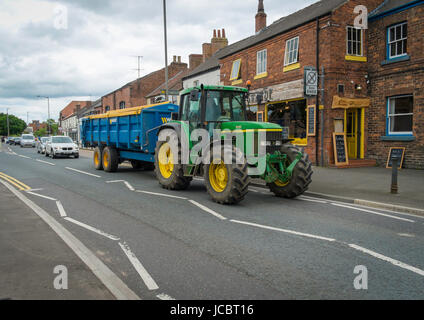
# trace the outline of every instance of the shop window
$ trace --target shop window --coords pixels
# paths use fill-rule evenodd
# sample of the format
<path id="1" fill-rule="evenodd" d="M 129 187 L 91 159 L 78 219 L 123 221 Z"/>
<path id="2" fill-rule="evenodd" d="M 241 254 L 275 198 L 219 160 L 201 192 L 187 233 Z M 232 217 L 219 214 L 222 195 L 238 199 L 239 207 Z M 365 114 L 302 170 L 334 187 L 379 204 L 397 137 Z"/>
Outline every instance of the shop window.
<path id="1" fill-rule="evenodd" d="M 363 56 L 363 33 L 362 29 L 359 29 L 354 27 L 348 26 L 347 29 L 347 55 L 356 56 Z"/>
<path id="2" fill-rule="evenodd" d="M 307 138 L 306 125 L 307 115 L 306 108 L 307 110 L 306 99 L 301 100 L 284 102 L 273 104 L 268 105 L 267 110 L 267 121 L 269 122 L 276 123 L 283 127 L 289 128 L 289 138 L 294 139 L 293 143 L 303 145 L 307 144 Z"/>
<path id="3" fill-rule="evenodd" d="M 257 67 L 256 74 L 259 75 L 265 74 L 267 71 L 267 51 L 265 48 L 264 50 L 257 52 Z"/>
<path id="4" fill-rule="evenodd" d="M 407 55 L 407 22 L 395 25 L 388 28 L 387 43 L 387 51 L 388 59 L 393 59 L 405 56 Z"/>
<path id="5" fill-rule="evenodd" d="M 298 62 L 299 48 L 299 37 L 294 38 L 287 41 L 286 42 L 285 59 L 284 66 L 287 66 Z"/>
<path id="6" fill-rule="evenodd" d="M 387 135 L 413 135 L 413 95 L 405 95 L 403 96 L 392 97 L 388 98 L 387 126 Z"/>
<path id="7" fill-rule="evenodd" d="M 121 101 L 119 105 L 120 110 L 121 109 L 125 109 L 125 102 L 123 101 Z"/>
<path id="8" fill-rule="evenodd" d="M 247 106 L 246 109 L 246 116 L 248 121 L 257 121 L 258 107 L 259 106 Z"/>
<path id="9" fill-rule="evenodd" d="M 105 108 L 105 112 L 111 111 L 110 110 L 110 106 L 106 106 Z"/>
<path id="10" fill-rule="evenodd" d="M 239 79 L 240 75 L 241 59 L 240 59 L 233 61 L 232 69 L 231 73 L 230 80 L 231 81 Z"/>

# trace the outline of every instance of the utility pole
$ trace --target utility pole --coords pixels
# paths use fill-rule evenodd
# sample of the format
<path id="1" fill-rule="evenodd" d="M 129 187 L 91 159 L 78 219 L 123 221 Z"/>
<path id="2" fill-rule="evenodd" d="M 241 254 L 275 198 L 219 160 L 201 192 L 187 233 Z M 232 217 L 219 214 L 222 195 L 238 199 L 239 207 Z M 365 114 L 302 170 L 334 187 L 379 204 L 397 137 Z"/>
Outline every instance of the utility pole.
<path id="1" fill-rule="evenodd" d="M 29 112 L 27 112 L 27 125 L 29 125 Z"/>
<path id="2" fill-rule="evenodd" d="M 139 79 L 141 75 L 141 71 L 143 70 L 141 67 L 141 59 L 144 57 L 140 55 L 136 55 L 138 56 L 133 56 L 137 58 L 138 68 L 136 69 L 131 69 L 134 70 L 138 71 L 138 75 L 137 79 Z"/>
<path id="3" fill-rule="evenodd" d="M 8 112 L 9 108 L 7 108 L 7 133 L 8 133 L 7 135 L 9 138 L 10 134 L 9 119 L 9 115 Z"/>
<path id="4" fill-rule="evenodd" d="M 168 94 L 169 90 L 168 83 L 168 61 L 167 42 L 167 35 L 166 8 L 166 0 L 163 0 L 163 6 L 164 26 L 164 32 L 165 52 L 165 100 L 168 101 Z"/>

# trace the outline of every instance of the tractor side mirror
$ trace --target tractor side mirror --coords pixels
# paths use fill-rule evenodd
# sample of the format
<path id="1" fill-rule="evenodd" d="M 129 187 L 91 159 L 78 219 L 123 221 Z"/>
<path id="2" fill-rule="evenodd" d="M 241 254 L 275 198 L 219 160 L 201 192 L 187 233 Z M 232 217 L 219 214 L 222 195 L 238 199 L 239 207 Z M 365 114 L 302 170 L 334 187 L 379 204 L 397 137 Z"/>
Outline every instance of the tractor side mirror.
<path id="1" fill-rule="evenodd" d="M 199 101 L 199 91 L 197 90 L 192 90 L 190 93 L 190 101 Z"/>
<path id="2" fill-rule="evenodd" d="M 171 115 L 171 119 L 174 120 L 178 120 L 178 113 L 172 113 Z"/>

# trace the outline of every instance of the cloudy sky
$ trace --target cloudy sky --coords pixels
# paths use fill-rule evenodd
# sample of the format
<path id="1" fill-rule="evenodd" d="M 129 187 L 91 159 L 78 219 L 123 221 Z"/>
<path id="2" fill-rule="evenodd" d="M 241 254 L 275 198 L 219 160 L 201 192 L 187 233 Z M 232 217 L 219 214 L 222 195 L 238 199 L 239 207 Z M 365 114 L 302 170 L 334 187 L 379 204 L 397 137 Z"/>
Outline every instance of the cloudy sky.
<path id="1" fill-rule="evenodd" d="M 137 55 L 143 56 L 141 74 L 144 75 L 163 67 L 164 63 L 163 20 L 162 0 L 0 0 L 0 112 L 5 112 L 8 107 L 10 112 L 26 120 L 28 111 L 30 120 L 47 120 L 47 100 L 36 98 L 38 95 L 51 97 L 50 110 L 52 118 L 57 119 L 60 110 L 73 100 L 94 100 L 132 80 L 137 77 Z M 167 0 L 168 28 L 168 56 L 170 61 L 173 55 L 181 55 L 184 62 L 188 62 L 188 55 L 192 53 L 201 53 L 201 44 L 211 40 L 213 29 L 225 28 L 230 44 L 254 34 L 254 16 L 257 10 L 258 0 Z M 295 1 L 275 0 L 264 0 L 265 10 L 268 15 L 268 24 L 280 18 L 315 2 L 317 0 L 299 0 Z"/>

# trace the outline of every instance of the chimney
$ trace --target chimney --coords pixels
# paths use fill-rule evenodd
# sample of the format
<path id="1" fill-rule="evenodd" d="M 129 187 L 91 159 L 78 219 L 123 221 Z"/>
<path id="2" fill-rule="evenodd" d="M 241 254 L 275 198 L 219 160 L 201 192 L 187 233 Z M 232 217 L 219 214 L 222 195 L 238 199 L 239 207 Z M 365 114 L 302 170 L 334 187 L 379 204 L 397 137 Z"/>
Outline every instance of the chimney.
<path id="1" fill-rule="evenodd" d="M 178 56 L 177 58 L 177 62 L 180 63 L 181 63 L 181 56 Z"/>
<path id="2" fill-rule="evenodd" d="M 267 20 L 266 22 L 267 17 L 266 12 L 265 14 L 263 0 L 259 0 L 258 9 L 258 11 L 255 17 L 255 23 L 256 27 L 255 32 L 257 33 L 259 32 L 267 26 Z"/>
<path id="3" fill-rule="evenodd" d="M 173 57 L 173 62 L 176 63 L 177 61 L 177 57 L 175 54 Z"/>
<path id="4" fill-rule="evenodd" d="M 198 66 L 203 62 L 203 54 L 193 54 L 189 55 L 189 69 L 192 70 L 196 68 Z"/>
<path id="5" fill-rule="evenodd" d="M 210 43 L 205 43 L 202 45 L 202 49 L 203 61 L 204 63 L 210 56 L 211 58 L 212 52 L 212 44 Z"/>
<path id="6" fill-rule="evenodd" d="M 221 30 L 218 30 L 218 37 L 215 37 L 216 33 L 216 30 L 214 30 L 214 36 L 211 40 L 211 55 L 212 55 L 219 50 L 227 46 L 228 46 L 228 39 L 224 36 L 225 34 L 225 29 L 222 29 L 222 37 L 221 34 Z"/>

